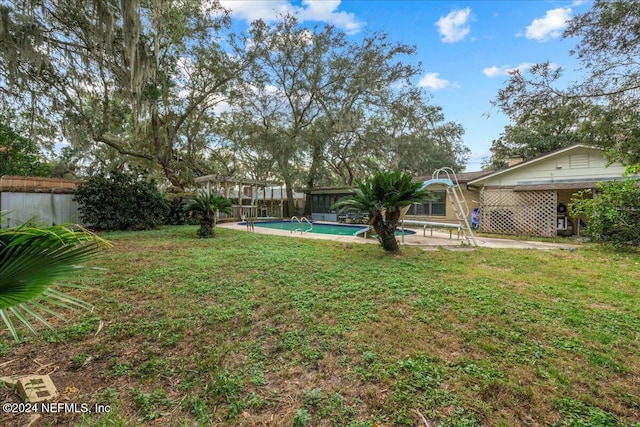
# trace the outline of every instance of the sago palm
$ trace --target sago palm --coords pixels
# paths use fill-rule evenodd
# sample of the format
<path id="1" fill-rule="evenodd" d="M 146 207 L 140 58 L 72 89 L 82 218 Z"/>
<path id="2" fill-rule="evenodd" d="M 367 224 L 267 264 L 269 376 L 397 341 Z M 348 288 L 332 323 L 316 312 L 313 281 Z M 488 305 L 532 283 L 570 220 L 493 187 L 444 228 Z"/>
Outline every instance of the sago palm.
<path id="1" fill-rule="evenodd" d="M 198 231 L 198 235 L 202 238 L 209 238 L 214 236 L 213 228 L 216 222 L 216 216 L 217 212 L 228 214 L 231 214 L 232 210 L 232 204 L 228 199 L 222 196 L 211 194 L 200 194 L 185 205 L 185 211 L 195 214 L 200 223 L 200 228 Z"/>
<path id="2" fill-rule="evenodd" d="M 23 225 L 17 228 L 0 229 L 0 316 L 14 338 L 18 341 L 18 333 L 12 318 L 16 319 L 34 333 L 35 329 L 30 320 L 34 319 L 50 327 L 43 315 L 47 314 L 61 318 L 54 308 L 76 308 L 91 309 L 91 305 L 52 286 L 56 280 L 78 271 L 83 263 L 87 261 L 99 250 L 111 244 L 83 228 L 60 225 L 42 228 Z M 80 287 L 76 285 L 57 283 L 55 287 Z"/>
<path id="3" fill-rule="evenodd" d="M 384 250 L 394 253 L 400 252 L 395 236 L 396 229 L 401 216 L 402 209 L 414 203 L 421 203 L 434 198 L 432 193 L 422 188 L 422 183 L 413 181 L 412 174 L 397 171 L 380 171 L 363 181 L 359 180 L 353 195 L 347 196 L 343 198 L 335 204 L 335 208 L 342 208 L 346 211 L 368 212 L 370 221 Z"/>

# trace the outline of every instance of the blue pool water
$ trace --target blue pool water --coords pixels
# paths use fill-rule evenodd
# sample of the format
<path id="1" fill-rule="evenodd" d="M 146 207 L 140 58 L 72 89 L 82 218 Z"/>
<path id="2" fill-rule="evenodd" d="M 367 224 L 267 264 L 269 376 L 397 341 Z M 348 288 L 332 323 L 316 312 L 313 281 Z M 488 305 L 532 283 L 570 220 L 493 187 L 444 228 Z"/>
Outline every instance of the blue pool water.
<path id="1" fill-rule="evenodd" d="M 305 221 L 302 226 L 305 232 L 320 234 L 354 236 L 357 232 L 369 228 L 364 225 L 356 225 L 334 224 L 312 222 L 313 228 Z M 255 227 L 259 227 L 291 231 L 292 227 L 291 221 L 256 221 L 254 224 Z M 300 224 L 294 221 L 293 228 L 294 231 L 300 231 Z M 405 234 L 415 234 L 415 232 L 410 230 L 405 230 Z M 402 231 L 397 231 L 396 234 L 400 235 Z M 243 221 L 240 225 L 246 225 Z"/>

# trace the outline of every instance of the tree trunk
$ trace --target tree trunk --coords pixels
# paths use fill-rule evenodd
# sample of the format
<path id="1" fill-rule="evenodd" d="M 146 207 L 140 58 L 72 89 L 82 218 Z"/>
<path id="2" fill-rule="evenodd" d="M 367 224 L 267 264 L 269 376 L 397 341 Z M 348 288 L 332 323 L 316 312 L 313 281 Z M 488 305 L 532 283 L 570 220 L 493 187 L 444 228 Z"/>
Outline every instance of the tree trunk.
<path id="1" fill-rule="evenodd" d="M 282 177 L 283 177 L 286 188 L 286 205 L 287 203 L 288 216 L 292 216 L 296 215 L 295 210 L 295 202 L 293 198 L 293 188 L 292 179 L 289 172 L 287 163 L 283 161 L 278 163 L 280 167 Z"/>
<path id="2" fill-rule="evenodd" d="M 156 160 L 160 165 L 166 177 L 177 190 L 184 191 L 184 183 L 182 183 L 176 175 L 171 165 L 171 154 L 173 141 L 169 140 L 172 134 L 165 129 L 166 124 L 163 119 L 160 118 L 157 112 L 153 112 L 151 116 L 152 137 L 154 143 Z M 162 134 L 164 130 L 164 136 Z"/>
<path id="3" fill-rule="evenodd" d="M 375 231 L 378 233 L 378 238 L 382 246 L 385 251 L 390 252 L 394 254 L 400 254 L 400 249 L 398 243 L 395 236 L 395 230 L 389 231 L 387 227 L 383 227 L 383 229 L 379 231 Z"/>
<path id="4" fill-rule="evenodd" d="M 295 202 L 293 198 L 293 191 L 292 184 L 289 180 L 285 180 L 286 188 L 287 201 L 287 205 L 289 213 L 289 216 L 292 216 L 298 213 L 296 211 L 295 208 Z"/>
<path id="5" fill-rule="evenodd" d="M 385 219 L 381 214 L 376 214 L 373 225 L 381 245 L 385 251 L 395 254 L 399 254 L 401 252 L 397 241 L 395 235 L 397 225 L 399 216 L 399 211 L 395 211 L 390 213 L 388 212 Z"/>
<path id="6" fill-rule="evenodd" d="M 309 171 L 307 182 L 307 191 L 306 193 L 304 210 L 303 214 L 306 216 L 311 216 L 311 196 L 310 192 L 314 188 L 316 177 L 318 173 L 318 170 L 322 161 L 322 146 L 317 137 L 312 142 L 312 160 L 311 165 Z"/>
<path id="7" fill-rule="evenodd" d="M 347 167 L 348 176 L 346 184 L 350 187 L 353 186 L 354 180 L 354 173 L 351 167 L 346 163 L 345 162 L 346 169 Z"/>
<path id="8" fill-rule="evenodd" d="M 209 238 L 214 237 L 213 226 L 213 219 L 207 216 L 202 216 L 200 219 L 200 228 L 198 232 L 199 237 L 202 238 Z"/>

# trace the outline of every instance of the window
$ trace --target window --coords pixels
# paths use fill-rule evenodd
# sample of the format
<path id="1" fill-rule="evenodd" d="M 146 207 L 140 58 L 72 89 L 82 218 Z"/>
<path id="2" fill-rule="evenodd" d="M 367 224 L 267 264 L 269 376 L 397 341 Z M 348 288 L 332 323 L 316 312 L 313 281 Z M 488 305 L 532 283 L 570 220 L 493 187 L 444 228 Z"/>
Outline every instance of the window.
<path id="1" fill-rule="evenodd" d="M 446 191 L 431 191 L 436 198 L 436 199 L 423 204 L 413 204 L 407 213 L 409 215 L 436 216 L 446 216 Z"/>

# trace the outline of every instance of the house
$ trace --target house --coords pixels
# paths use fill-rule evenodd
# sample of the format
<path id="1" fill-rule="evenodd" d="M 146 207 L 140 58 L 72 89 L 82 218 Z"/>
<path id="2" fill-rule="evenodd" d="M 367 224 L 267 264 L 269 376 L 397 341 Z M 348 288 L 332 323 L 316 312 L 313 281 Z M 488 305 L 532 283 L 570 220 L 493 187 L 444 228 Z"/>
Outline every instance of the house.
<path id="1" fill-rule="evenodd" d="M 445 223 L 458 223 L 453 199 L 447 196 L 445 185 L 437 184 L 427 188 L 436 198 L 421 204 L 415 204 L 411 206 L 406 214 L 406 219 Z M 332 206 L 343 197 L 352 194 L 351 190 L 347 188 L 331 187 L 317 188 L 310 191 L 312 220 L 339 221 L 349 220 L 344 213 L 337 212 Z M 462 195 L 465 199 L 471 212 L 475 207 L 479 207 L 479 192 L 467 189 L 466 184 L 472 180 L 491 173 L 485 170 L 478 172 L 465 172 L 456 174 L 456 178 L 461 190 Z M 434 177 L 430 176 L 415 177 L 416 181 L 422 182 L 430 180 Z"/>
<path id="2" fill-rule="evenodd" d="M 584 190 L 593 190 L 583 197 L 594 197 L 597 183 L 632 178 L 625 176 L 625 167 L 619 163 L 610 164 L 604 157 L 603 150 L 583 144 L 575 144 L 545 154 L 527 161 L 511 161 L 509 167 L 496 171 L 463 172 L 455 175 L 470 214 L 477 207 L 480 212 L 480 231 L 490 233 L 549 237 L 578 234 L 586 224 L 586 218 L 574 218 L 569 215 L 568 208 L 574 195 Z M 446 185 L 437 184 L 426 187 L 436 196 L 435 200 L 412 205 L 406 214 L 406 219 L 442 223 L 457 223 L 456 206 L 451 197 L 447 197 Z M 336 201 L 351 192 L 347 188 L 319 188 L 311 191 L 311 210 L 313 219 L 341 220 L 345 217 L 331 208 Z M 430 181 L 432 176 L 416 177 L 416 181 Z"/>
<path id="3" fill-rule="evenodd" d="M 624 179 L 625 167 L 619 163 L 608 164 L 602 150 L 582 144 L 576 144 L 548 153 L 527 161 L 514 164 L 507 168 L 484 175 L 466 182 L 467 189 L 477 194 L 479 198 L 480 216 L 480 232 L 550 237 L 558 235 L 580 234 L 581 225 L 584 226 L 585 218 L 571 218 L 566 210 L 574 194 L 587 189 L 595 190 L 597 183 Z"/>
<path id="4" fill-rule="evenodd" d="M 435 196 L 435 200 L 429 201 L 422 204 L 415 204 L 410 207 L 406 214 L 406 218 L 413 220 L 447 223 L 459 223 L 455 210 L 457 207 L 451 197 L 447 197 L 446 186 L 442 184 L 428 185 L 427 189 Z M 480 205 L 478 190 L 470 189 L 466 186 L 472 180 L 477 179 L 490 173 L 489 171 L 478 171 L 476 172 L 461 172 L 455 174 L 455 179 L 452 175 L 451 178 L 457 180 L 462 196 L 466 202 L 469 213 Z M 432 179 L 432 176 L 423 176 L 415 178 L 415 180 L 424 182 Z"/>

